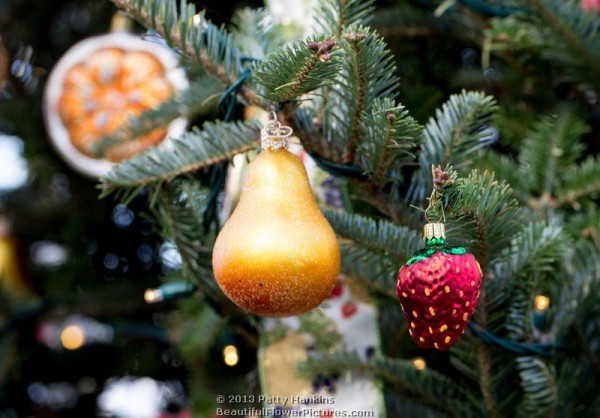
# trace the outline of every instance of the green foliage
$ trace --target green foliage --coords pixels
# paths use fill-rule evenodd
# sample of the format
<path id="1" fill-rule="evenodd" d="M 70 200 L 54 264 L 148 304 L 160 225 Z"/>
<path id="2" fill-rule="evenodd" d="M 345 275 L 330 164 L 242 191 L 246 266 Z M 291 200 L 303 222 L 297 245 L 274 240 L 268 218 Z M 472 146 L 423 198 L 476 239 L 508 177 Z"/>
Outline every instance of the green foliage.
<path id="1" fill-rule="evenodd" d="M 220 290 L 213 277 L 211 260 L 213 236 L 202 230 L 202 216 L 206 209 L 209 199 L 209 191 L 195 183 L 180 180 L 169 185 L 167 189 L 162 192 L 152 208 L 152 214 L 157 223 L 161 226 L 160 235 L 174 244 L 181 255 L 182 263 L 180 274 L 184 280 L 195 282 L 198 286 L 201 292 L 216 301 L 233 306 Z"/>
<path id="2" fill-rule="evenodd" d="M 353 162 L 356 149 L 363 140 L 364 127 L 362 121 L 366 116 L 372 114 L 374 102 L 378 98 L 387 97 L 393 99 L 397 92 L 399 81 L 395 73 L 396 69 L 393 58 L 382 38 L 375 32 L 364 26 L 351 26 L 344 29 L 339 41 L 344 53 L 343 66 L 335 83 L 328 93 L 325 114 L 327 123 L 324 128 L 327 136 L 338 146 L 344 149 L 343 162 L 348 163 Z M 373 72 L 373 68 L 378 68 L 378 72 Z"/>
<path id="3" fill-rule="evenodd" d="M 557 205 L 568 204 L 577 208 L 583 198 L 592 198 L 597 197 L 600 192 L 600 158 L 589 155 L 581 164 L 571 167 L 565 171 L 560 185 L 557 189 L 556 194 Z"/>
<path id="4" fill-rule="evenodd" d="M 303 95 L 331 83 L 332 78 L 340 71 L 340 51 L 336 47 L 332 50 L 321 50 L 310 48 L 309 43 L 314 44 L 325 41 L 323 37 L 316 37 L 306 41 L 301 41 L 287 46 L 276 52 L 269 54 L 264 62 L 255 65 L 253 76 L 254 81 L 260 84 L 265 90 L 261 93 L 264 97 L 277 103 L 282 103 L 298 98 Z"/>
<path id="5" fill-rule="evenodd" d="M 328 350 L 338 345 L 342 340 L 342 335 L 340 334 L 331 320 L 325 316 L 322 310 L 316 309 L 314 310 L 298 316 L 300 324 L 298 330 L 298 331 L 309 335 L 312 337 L 312 343 L 316 350 Z"/>
<path id="6" fill-rule="evenodd" d="M 239 51 L 234 43 L 233 37 L 223 29 L 217 27 L 203 18 L 201 13 L 201 24 L 194 24 L 194 17 L 197 13 L 196 7 L 183 1 L 178 8 L 176 0 L 110 0 L 118 7 L 127 11 L 145 27 L 153 29 L 159 34 L 172 46 L 178 49 L 188 57 L 202 65 L 206 72 L 214 76 L 224 85 L 228 86 L 234 83 L 243 69 Z"/>
<path id="7" fill-rule="evenodd" d="M 363 167 L 373 183 L 380 186 L 390 181 L 398 180 L 401 175 L 402 167 L 412 163 L 415 157 L 415 153 L 422 140 L 422 128 L 408 113 L 404 106 L 395 104 L 391 99 L 386 98 L 382 100 L 375 100 L 371 112 L 363 117 L 362 128 L 362 141 L 357 151 L 357 159 L 361 167 Z"/>
<path id="8" fill-rule="evenodd" d="M 600 73 L 600 37 L 598 36 L 600 25 L 594 13 L 583 10 L 579 1 L 573 0 L 529 0 L 525 2 L 512 2 L 523 11 L 495 23 L 489 37 L 496 39 L 495 48 L 511 48 L 516 49 L 525 54 L 533 52 L 560 68 L 561 72 L 573 80 L 586 82 L 595 87 L 599 86 L 598 77 Z M 526 9 L 521 9 L 525 3 Z"/>
<path id="9" fill-rule="evenodd" d="M 524 393 L 524 398 L 518 409 L 517 417 L 526 417 L 539 418 L 555 416 L 555 412 L 557 404 L 557 389 L 554 381 L 553 374 L 545 362 L 538 358 L 530 356 L 523 356 L 516 359 L 522 386 Z"/>
<path id="10" fill-rule="evenodd" d="M 373 6 L 374 0 L 324 0 L 319 2 L 316 12 L 317 28 L 320 32 L 328 34 L 333 34 L 340 37 L 344 28 L 353 24 L 367 24 L 371 18 L 374 8 Z"/>
<path id="11" fill-rule="evenodd" d="M 362 246 L 350 244 L 342 244 L 341 249 L 342 263 L 341 272 L 362 285 L 376 296 L 380 295 L 394 300 L 397 298 L 395 288 L 400 264 L 395 260 L 380 254 L 370 252 L 369 250 Z"/>
<path id="12" fill-rule="evenodd" d="M 493 173 L 486 172 L 480 173 L 474 171 L 467 177 L 460 178 L 456 183 L 449 188 L 446 199 L 447 203 L 446 212 L 450 225 L 448 233 L 452 240 L 465 246 L 471 250 L 479 261 L 484 271 L 490 261 L 496 257 L 511 239 L 510 231 L 514 231 L 522 221 L 516 201 L 512 196 L 512 191 L 506 183 L 496 180 Z"/>
<path id="13" fill-rule="evenodd" d="M 167 182 L 177 176 L 197 170 L 231 158 L 235 155 L 251 149 L 257 146 L 259 130 L 259 125 L 255 122 L 216 123 L 206 122 L 202 130 L 194 129 L 178 138 L 167 141 L 159 146 L 122 163 L 116 166 L 101 179 L 104 191 L 102 196 L 106 196 L 119 188 L 126 188 L 137 190 L 148 184 Z"/>
<path id="14" fill-rule="evenodd" d="M 509 309 L 506 321 L 506 328 L 513 339 L 519 340 L 526 339 L 531 331 L 530 316 L 532 312 L 533 301 L 530 296 L 533 290 L 539 287 L 540 282 L 548 280 L 549 274 L 556 271 L 558 262 L 561 258 L 569 243 L 568 239 L 562 233 L 562 225 L 555 219 L 548 224 L 538 223 L 530 223 L 513 239 L 510 248 L 504 253 L 504 259 L 494 265 L 494 274 L 500 279 L 512 283 L 510 293 Z"/>
<path id="15" fill-rule="evenodd" d="M 248 8 L 244 8 L 237 11 L 232 18 L 232 35 L 242 54 L 257 59 L 264 60 L 268 51 L 274 50 L 276 46 L 280 46 L 278 40 L 272 35 L 272 25 L 269 21 L 269 15 L 267 10 L 263 9 L 256 10 Z"/>
<path id="16" fill-rule="evenodd" d="M 351 241 L 342 240 L 341 244 L 342 262 L 342 272 L 363 285 L 376 295 L 382 295 L 395 301 L 396 297 L 395 286 L 399 269 L 402 263 L 409 258 L 418 249 L 422 242 L 419 235 L 415 231 L 405 227 L 401 227 L 384 220 L 376 221 L 367 217 L 329 210 L 325 210 L 325 215 L 338 235 Z"/>
<path id="17" fill-rule="evenodd" d="M 452 95 L 442 108 L 437 110 L 435 118 L 431 118 L 425 127 L 425 140 L 421 147 L 419 155 L 419 169 L 415 174 L 411 182 L 408 197 L 409 201 L 415 204 L 421 202 L 432 188 L 431 167 L 451 165 L 458 169 L 463 169 L 472 164 L 472 159 L 477 151 L 487 146 L 494 135 L 487 125 L 491 120 L 497 108 L 495 100 L 481 92 L 468 92 L 464 91 L 460 94 Z"/>
<path id="18" fill-rule="evenodd" d="M 563 110 L 557 116 L 543 118 L 535 124 L 525 139 L 520 154 L 520 170 L 519 175 L 527 182 L 530 192 L 553 195 L 555 190 L 557 177 L 561 175 L 559 167 L 568 167 L 575 163 L 583 151 L 583 146 L 578 140 L 588 129 L 584 123 L 574 113 Z"/>
<path id="19" fill-rule="evenodd" d="M 412 255 L 422 244 L 422 240 L 419 234 L 415 231 L 403 226 L 398 226 L 384 220 L 377 221 L 368 217 L 355 214 L 351 214 L 330 210 L 325 210 L 324 213 L 329 222 L 337 233 L 341 236 L 350 239 L 358 244 L 383 255 L 392 257 L 398 260 L 408 260 Z"/>

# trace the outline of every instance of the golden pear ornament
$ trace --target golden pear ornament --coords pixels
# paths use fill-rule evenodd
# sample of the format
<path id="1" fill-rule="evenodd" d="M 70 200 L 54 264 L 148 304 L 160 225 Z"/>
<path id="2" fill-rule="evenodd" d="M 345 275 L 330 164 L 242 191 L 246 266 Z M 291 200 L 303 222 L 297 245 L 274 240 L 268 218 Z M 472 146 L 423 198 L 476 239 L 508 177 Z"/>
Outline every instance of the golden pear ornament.
<path id="1" fill-rule="evenodd" d="M 213 271 L 218 284 L 225 294 L 241 308 L 257 315 L 279 317 L 295 315 L 311 310 L 321 303 L 330 293 L 334 286 L 340 270 L 340 255 L 338 242 L 333 230 L 321 212 L 313 195 L 304 166 L 299 158 L 287 150 L 287 138 L 292 132 L 291 128 L 281 125 L 275 120 L 271 120 L 261 132 L 263 150 L 248 167 L 239 203 L 217 237 L 213 251 Z"/>

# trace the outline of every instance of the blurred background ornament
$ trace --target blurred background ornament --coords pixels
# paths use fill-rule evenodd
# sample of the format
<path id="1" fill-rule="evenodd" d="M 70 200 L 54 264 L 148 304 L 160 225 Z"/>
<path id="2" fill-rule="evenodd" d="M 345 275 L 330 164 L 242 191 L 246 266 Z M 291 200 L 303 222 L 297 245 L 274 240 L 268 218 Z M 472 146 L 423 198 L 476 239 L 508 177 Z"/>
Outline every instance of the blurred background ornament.
<path id="1" fill-rule="evenodd" d="M 182 384 L 178 381 L 170 381 L 162 382 L 146 377 L 126 377 L 119 379 L 115 378 L 107 382 L 103 392 L 99 396 L 97 401 L 101 416 L 108 417 L 131 418 L 188 418 L 192 416 L 185 406 L 186 402 Z"/>
<path id="2" fill-rule="evenodd" d="M 600 1 L 598 0 L 582 0 L 581 4 L 581 8 L 586 11 L 589 12 L 593 12 L 597 13 L 600 12 Z"/>
<path id="3" fill-rule="evenodd" d="M 272 400 L 271 407 L 293 410 L 303 414 L 304 408 L 310 408 L 305 414 L 320 412 L 325 414 L 333 412 L 334 416 L 336 411 L 365 410 L 377 416 L 383 411 L 381 391 L 375 382 L 367 376 L 356 371 L 349 371 L 345 373 L 325 373 L 311 375 L 311 380 L 304 374 L 299 377 L 297 370 L 315 352 L 326 352 L 333 353 L 337 350 L 356 353 L 364 362 L 374 355 L 380 343 L 377 327 L 377 313 L 372 301 L 359 286 L 342 276 L 337 282 L 328 299 L 314 311 L 297 317 L 278 319 L 266 319 L 264 323 L 267 331 L 259 357 L 263 395 Z M 287 405 L 276 404 L 283 399 L 288 399 Z"/>
<path id="4" fill-rule="evenodd" d="M 73 46 L 60 60 L 54 68 L 45 87 L 44 108 L 46 127 L 54 146 L 61 156 L 76 170 L 90 177 L 97 177 L 107 172 L 115 162 L 122 161 L 161 143 L 167 137 L 181 135 L 187 123 L 182 119 L 175 120 L 167 127 L 156 127 L 150 131 L 134 138 L 129 138 L 126 129 L 130 120 L 138 117 L 146 111 L 155 109 L 174 95 L 176 91 L 186 89 L 187 82 L 184 72 L 177 67 L 177 61 L 172 51 L 155 43 L 145 41 L 136 36 L 122 32 L 118 32 L 86 39 Z"/>
<path id="5" fill-rule="evenodd" d="M 12 298 L 16 297 L 24 299 L 30 299 L 36 296 L 30 284 L 25 271 L 23 258 L 19 256 L 18 243 L 10 233 L 10 227 L 7 219 L 0 215 L 0 290 L 4 291 Z"/>

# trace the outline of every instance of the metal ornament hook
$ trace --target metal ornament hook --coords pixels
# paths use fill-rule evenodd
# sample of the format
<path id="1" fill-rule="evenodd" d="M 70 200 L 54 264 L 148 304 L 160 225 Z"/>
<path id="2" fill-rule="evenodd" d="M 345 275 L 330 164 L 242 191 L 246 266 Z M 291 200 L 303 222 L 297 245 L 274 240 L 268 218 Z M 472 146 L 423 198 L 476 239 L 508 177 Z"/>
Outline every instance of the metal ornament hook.
<path id="1" fill-rule="evenodd" d="M 293 131 L 291 127 L 281 125 L 277 119 L 277 114 L 272 110 L 269 114 L 269 120 L 265 127 L 261 129 L 261 145 L 262 149 L 274 150 L 281 149 L 287 149 L 288 145 L 288 137 L 292 135 Z"/>

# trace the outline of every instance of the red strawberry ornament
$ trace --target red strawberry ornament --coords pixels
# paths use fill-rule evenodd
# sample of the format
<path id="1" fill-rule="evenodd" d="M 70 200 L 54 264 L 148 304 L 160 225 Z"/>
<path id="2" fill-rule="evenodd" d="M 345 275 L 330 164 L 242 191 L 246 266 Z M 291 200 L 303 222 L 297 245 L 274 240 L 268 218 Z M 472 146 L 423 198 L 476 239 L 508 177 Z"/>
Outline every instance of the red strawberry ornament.
<path id="1" fill-rule="evenodd" d="M 409 326 L 409 333 L 417 345 L 422 348 L 435 348 L 441 351 L 446 351 L 458 342 L 476 308 L 480 292 L 482 272 L 476 259 L 462 247 L 453 247 L 446 244 L 444 224 L 438 223 L 425 224 L 425 236 L 426 246 L 414 254 L 400 270 L 397 283 L 397 292 L 401 305 Z"/>

